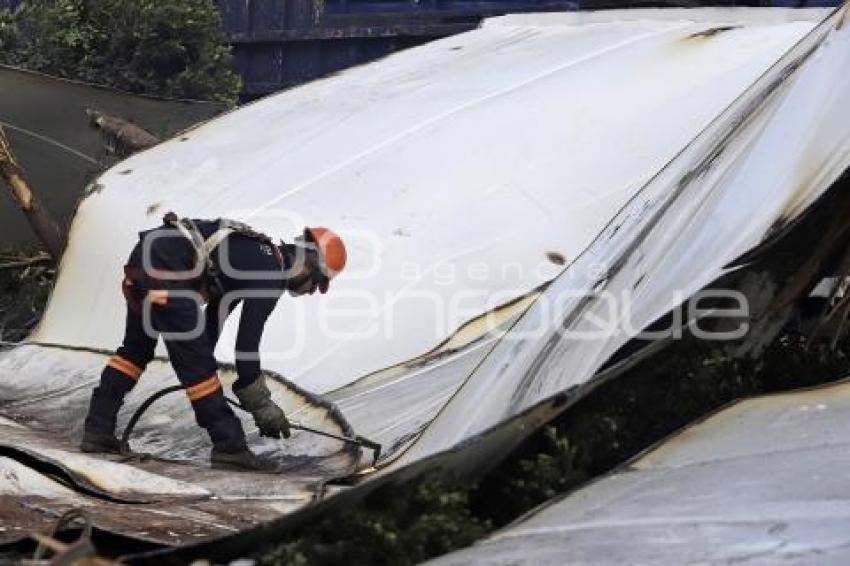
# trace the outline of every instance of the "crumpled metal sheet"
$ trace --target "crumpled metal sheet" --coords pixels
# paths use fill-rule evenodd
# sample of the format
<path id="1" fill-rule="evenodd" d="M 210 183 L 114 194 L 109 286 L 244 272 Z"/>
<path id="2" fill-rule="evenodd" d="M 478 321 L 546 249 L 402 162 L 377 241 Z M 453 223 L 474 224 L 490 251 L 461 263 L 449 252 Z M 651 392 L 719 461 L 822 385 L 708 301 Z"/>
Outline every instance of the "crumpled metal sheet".
<path id="1" fill-rule="evenodd" d="M 4 378 L 0 383 L 0 454 L 35 467 L 22 478 L 19 467 L 8 462 L 0 473 L 0 495 L 7 498 L 8 505 L 0 505 L 0 522 L 5 528 L 17 524 L 25 514 L 27 524 L 49 525 L 68 506 L 81 506 L 93 513 L 93 520 L 100 528 L 142 540 L 164 544 L 183 544 L 245 528 L 294 510 L 322 496 L 326 480 L 351 474 L 369 462 L 361 459 L 359 451 L 337 441 L 295 431 L 287 442 L 260 438 L 249 414 L 237 410 L 254 449 L 281 462 L 278 474 L 246 474 L 209 468 L 209 441 L 196 423 L 186 395 L 178 393 L 163 398 L 144 415 L 131 439 L 133 451 L 149 459 L 80 454 L 77 448 L 90 395 L 105 359 L 99 354 L 23 345 L 6 353 L 0 360 Z M 352 429 L 333 406 L 273 377 L 269 381 L 274 400 L 296 421 L 339 435 L 351 435 Z M 157 390 L 176 381 L 168 364 L 157 360 L 149 366 L 144 379 L 128 397 L 118 423 L 121 430 L 142 401 Z M 13 540 L 27 532 L 8 528 L 0 532 L 0 541 Z M 60 491 L 48 477 L 58 473 L 75 489 L 63 485 Z M 236 379 L 231 370 L 219 374 L 226 386 Z M 28 476 L 42 474 L 40 482 L 31 482 Z"/>
<path id="2" fill-rule="evenodd" d="M 721 563 L 774 564 L 784 562 L 799 564 L 844 564 L 850 560 L 850 504 L 847 499 L 850 480 L 845 472 L 848 446 L 846 431 L 850 423 L 850 383 L 844 382 L 836 385 L 742 401 L 677 434 L 621 470 L 542 508 L 473 547 L 428 563 L 443 566 L 454 564 L 716 564 Z"/>
<path id="3" fill-rule="evenodd" d="M 312 223 L 333 225 L 352 237 L 352 277 L 340 277 L 332 295 L 285 302 L 269 321 L 262 351 L 265 368 L 289 377 L 275 394 L 299 419 L 315 414 L 317 426 L 374 435 L 388 448 L 386 474 L 463 444 L 465 450 L 481 434 L 592 375 L 626 335 L 569 349 L 549 337 L 574 308 L 570 302 L 555 311 L 556 319 L 542 323 L 541 299 L 570 288 L 593 284 L 587 262 L 609 264 L 608 286 L 632 284 L 641 270 L 639 321 L 652 320 L 669 309 L 669 291 L 690 273 L 686 288 L 707 285 L 725 265 L 711 260 L 693 270 L 691 241 L 700 243 L 720 260 L 757 244 L 777 218 L 777 209 L 762 204 L 796 197 L 783 219 L 791 220 L 825 188 L 838 163 L 824 163 L 822 152 L 844 148 L 844 123 L 831 114 L 846 85 L 827 74 L 842 36 L 825 25 L 809 35 L 816 14 L 779 10 L 694 10 L 500 18 L 475 32 L 438 42 L 257 103 L 132 158 L 106 174 L 80 209 L 50 308 L 35 338 L 56 347 L 29 345 L 0 355 L 0 410 L 35 431 L 58 436 L 67 451 L 78 438 L 86 397 L 104 361 L 103 354 L 69 348 L 110 349 L 119 335 L 124 308 L 117 290 L 119 267 L 138 229 L 154 223 L 163 210 L 246 218 L 268 233 L 296 233 L 290 210 Z M 754 162 L 767 143 L 789 152 L 775 129 L 799 134 L 794 141 L 808 150 L 812 137 L 792 115 L 808 116 L 823 145 L 808 156 L 823 174 L 794 194 L 781 179 L 738 201 L 730 200 L 736 183 L 699 184 L 685 174 L 701 163 L 727 181 Z M 183 399 L 173 397 L 139 429 L 140 445 L 162 457 L 182 459 L 185 470 L 202 470 L 205 445 Z M 434 303 L 416 303 L 424 290 L 448 300 L 476 283 L 464 278 L 446 284 L 434 275 L 438 265 L 464 270 L 477 262 L 494 269 L 512 261 L 521 264 L 522 279 L 493 277 L 469 300 L 471 314 L 438 326 Z M 331 462 L 313 475 L 297 470 L 299 439 L 283 446 L 282 462 L 297 467 L 281 477 L 280 493 L 294 493 L 306 505 L 305 481 L 338 477 L 363 464 L 334 444 L 312 445 L 311 462 Z M 341 330 L 395 322 L 394 332 L 365 333 L 367 340 L 346 339 L 315 324 L 334 298 L 361 290 L 380 298 L 378 310 L 352 317 Z M 794 42 L 803 37 L 818 55 L 747 90 Z M 362 225 L 386 240 L 377 270 L 362 278 L 374 256 L 353 231 Z M 144 377 L 130 408 L 146 393 L 175 380 L 161 363 Z M 252 474 L 231 474 L 224 490 L 243 483 L 248 490 L 232 498 L 250 506 L 257 501 Z M 416 280 L 404 282 L 400 272 L 412 257 L 424 268 Z M 546 252 L 562 253 L 570 267 L 558 279 Z M 306 349 L 293 359 L 279 353 L 301 339 Z M 469 321 L 494 310 L 500 313 L 494 326 Z M 635 193 L 675 155 L 679 155 L 635 197 Z M 228 360 L 232 327 L 219 354 Z M 632 260 L 647 261 L 653 268 L 631 269 Z M 774 177 L 796 167 L 791 158 Z M 626 85 L 633 104 L 620 104 Z M 170 468 L 157 473 L 184 480 Z M 737 216 L 723 224 L 729 206 Z M 534 323 L 544 334 L 525 333 Z M 717 160 L 718 142 L 728 149 Z M 707 125 L 706 132 L 681 151 Z"/>
<path id="4" fill-rule="evenodd" d="M 50 461 L 68 472 L 57 479 L 26 460 L 22 462 L 19 454 L 7 454 L 5 448 L 0 459 L 0 543 L 16 542 L 34 531 L 48 531 L 62 513 L 73 508 L 84 509 L 99 528 L 139 540 L 159 544 L 182 545 L 234 533 L 257 525 L 309 504 L 321 488 L 317 480 L 289 478 L 285 482 L 277 475 L 254 474 L 251 479 L 253 496 L 245 496 L 243 487 L 228 472 L 202 469 L 154 460 L 130 466 L 104 458 L 81 456 L 68 446 L 45 448 L 43 436 L 16 434 L 0 424 L 5 442 L 29 442 L 28 452 L 35 458 L 58 458 Z M 89 471 L 97 470 L 97 477 L 91 476 L 92 481 L 110 483 L 117 479 L 145 483 L 135 484 L 133 497 L 117 497 L 111 492 L 92 490 L 81 492 L 77 482 L 81 468 Z"/>
<path id="5" fill-rule="evenodd" d="M 632 328 L 639 329 L 663 316 L 682 299 L 673 292 L 693 293 L 737 269 L 734 261 L 770 241 L 826 195 L 850 161 L 850 125 L 842 107 L 850 92 L 850 79 L 842 72 L 850 55 L 850 31 L 843 25 L 846 9 L 838 10 L 798 43 L 650 182 L 612 221 L 582 256 L 544 290 L 529 307 L 511 321 L 507 334 L 498 340 L 425 429 L 388 466 L 337 498 L 349 501 L 383 482 L 399 481 L 435 467 L 460 471 L 487 465 L 576 398 L 606 371 L 599 368 L 633 336 L 628 332 L 597 335 L 595 339 L 570 340 L 564 330 L 598 330 L 599 321 L 612 321 L 592 289 L 633 290 Z M 243 532 L 209 543 L 140 556 L 147 561 L 203 556 L 235 556 L 272 532 L 283 532 L 308 516 L 309 508 L 270 522 L 261 530 Z M 527 555 L 558 563 L 557 553 L 548 556 L 543 543 L 539 556 L 529 549 Z M 561 293 L 569 300 L 545 304 L 544 299 Z M 588 507 L 604 506 L 604 499 L 584 500 Z M 599 535 L 596 551 L 603 553 L 604 535 Z M 594 272 L 588 268 L 595 263 L 606 267 Z M 508 553 L 503 556 L 520 560 L 526 557 Z M 319 506 L 327 511 L 334 499 Z"/>
<path id="6" fill-rule="evenodd" d="M 846 7 L 837 10 L 795 46 L 648 183 L 608 225 L 590 247 L 550 286 L 510 331 L 532 339 L 503 340 L 482 363 L 398 464 L 410 463 L 446 449 L 495 426 L 564 391 L 589 382 L 612 356 L 646 327 L 721 276 L 734 270 L 733 262 L 793 222 L 850 167 L 850 114 L 842 109 L 850 94 L 850 76 L 843 71 L 850 65 L 850 30 L 843 25 Z M 629 309 L 613 308 L 610 297 L 628 299 Z"/>
<path id="7" fill-rule="evenodd" d="M 104 356 L 100 354 L 27 345 L 10 350 L 0 358 L 0 369 L 6 377 L 0 384 L 0 411 L 7 417 L 72 441 L 82 437 L 82 417 L 86 413 L 91 391 L 97 383 L 104 364 Z M 185 394 L 175 393 L 158 401 L 138 424 L 133 437 L 135 450 L 166 459 L 203 464 L 208 458 L 209 442 L 204 431 L 194 423 L 194 414 Z M 243 411 L 237 411 L 250 438 L 259 451 L 284 456 L 292 471 L 297 470 L 296 463 L 313 458 L 311 467 L 321 476 L 321 461 L 328 458 L 333 462 L 328 467 L 336 474 L 353 472 L 357 462 L 357 454 L 337 441 L 297 432 L 285 443 L 260 437 L 250 415 Z M 349 435 L 353 431 L 333 405 L 272 376 L 268 382 L 274 399 L 293 420 L 307 426 L 320 427 L 336 435 Z M 172 368 L 164 361 L 154 361 L 147 367 L 144 377 L 127 397 L 119 424 L 122 429 L 130 416 L 146 398 L 162 388 L 176 383 Z M 219 373 L 221 381 L 227 389 L 236 378 L 233 371 L 225 370 Z M 337 452 L 341 461 L 333 459 Z"/>
<path id="8" fill-rule="evenodd" d="M 34 339 L 44 342 L 111 349 L 124 324 L 123 303 L 113 284 L 140 230 L 157 225 L 166 210 L 198 217 L 236 217 L 275 237 L 292 238 L 306 225 L 328 225 L 343 235 L 351 248 L 346 274 L 334 281 L 334 293 L 285 302 L 269 318 L 262 347 L 264 366 L 317 393 L 327 393 L 375 371 L 402 363 L 431 351 L 470 319 L 537 289 L 564 269 L 546 256 L 552 252 L 574 262 L 625 202 L 810 28 L 821 12 L 782 10 L 707 11 L 615 12 L 606 17 L 564 14 L 496 19 L 473 32 L 438 41 L 254 103 L 121 163 L 98 179 L 98 189 L 81 203 L 51 305 Z M 233 361 L 234 320 L 224 328 L 217 354 L 222 361 Z M 697 35 L 729 24 L 743 27 L 705 37 Z M 80 312 L 98 312 L 98 318 L 79 317 Z"/>
<path id="9" fill-rule="evenodd" d="M 18 159 L 30 183 L 40 195 L 44 205 L 62 226 L 67 225 L 85 186 L 104 170 L 120 159 L 107 152 L 107 144 L 99 130 L 91 128 L 86 110 L 97 110 L 128 120 L 145 129 L 161 139 L 166 139 L 191 126 L 212 118 L 225 110 L 224 105 L 216 103 L 170 100 L 139 96 L 89 84 L 71 81 L 0 65 L 0 125 L 6 130 Z M 12 201 L 4 196 L 0 201 L 0 237 L 5 245 L 32 245 L 38 243 L 24 216 Z"/>
<path id="10" fill-rule="evenodd" d="M 402 454 L 433 419 L 463 384 L 466 378 L 487 355 L 539 294 L 535 292 L 523 298 L 471 321 L 442 345 L 425 355 L 396 366 L 376 372 L 324 397 L 334 404 L 358 433 L 382 444 L 381 466 L 385 466 Z"/>
<path id="11" fill-rule="evenodd" d="M 280 476 L 219 471 L 208 468 L 208 440 L 195 423 L 187 398 L 178 393 L 164 398 L 150 409 L 136 427 L 131 443 L 134 451 L 156 459 L 80 455 L 76 449 L 90 392 L 96 383 L 105 358 L 100 353 L 31 345 L 15 348 L 0 358 L 0 375 L 16 377 L 0 383 L 0 451 L 0 502 L 0 526 L 0 543 L 15 541 L 34 528 L 47 528 L 63 510 L 81 506 L 90 512 L 97 527 L 148 542 L 180 545 L 225 535 L 298 510 L 324 496 L 326 481 L 354 474 L 369 465 L 372 454 L 332 440 L 297 431 L 284 442 L 261 439 L 248 415 L 238 411 L 253 449 L 279 459 Z M 354 429 L 384 444 L 382 463 L 393 460 L 425 426 L 502 334 L 532 300 L 534 295 L 489 315 L 501 324 L 476 329 L 484 321 L 473 321 L 462 334 L 427 355 L 396 368 L 388 368 L 322 399 L 274 375 L 270 383 L 274 398 L 293 421 L 337 435 L 353 436 Z M 142 401 L 157 390 L 176 381 L 163 361 L 155 361 L 129 396 L 118 418 L 121 430 Z M 77 489 L 54 485 L 45 466 L 59 466 Z M 1 460 L 4 453 L 38 465 L 42 471 L 20 470 L 20 462 Z M 226 387 L 235 377 L 230 370 L 220 374 Z"/>

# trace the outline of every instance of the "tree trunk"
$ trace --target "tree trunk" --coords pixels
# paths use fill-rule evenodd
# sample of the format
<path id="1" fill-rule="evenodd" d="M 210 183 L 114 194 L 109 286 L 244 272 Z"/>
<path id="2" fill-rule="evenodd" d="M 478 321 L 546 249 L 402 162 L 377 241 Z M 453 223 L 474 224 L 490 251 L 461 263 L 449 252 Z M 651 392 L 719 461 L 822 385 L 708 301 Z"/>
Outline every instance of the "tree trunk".
<path id="1" fill-rule="evenodd" d="M 64 245 L 63 238 L 58 226 L 43 207 L 24 178 L 21 169 L 16 162 L 9 143 L 4 131 L 0 127 L 0 176 L 5 182 L 14 200 L 25 214 L 34 231 L 55 261 L 59 261 Z"/>

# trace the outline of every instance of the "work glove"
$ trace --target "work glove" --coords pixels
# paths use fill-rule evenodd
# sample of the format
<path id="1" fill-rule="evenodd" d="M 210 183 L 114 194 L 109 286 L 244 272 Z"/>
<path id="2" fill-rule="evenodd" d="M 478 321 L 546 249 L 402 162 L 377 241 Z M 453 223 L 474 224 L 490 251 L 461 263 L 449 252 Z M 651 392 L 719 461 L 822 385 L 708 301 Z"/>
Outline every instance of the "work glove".
<path id="1" fill-rule="evenodd" d="M 249 385 L 234 392 L 243 408 L 251 413 L 262 436 L 274 438 L 290 438 L 290 425 L 282 409 L 272 401 L 270 392 L 265 382 L 265 377 L 260 377 Z"/>

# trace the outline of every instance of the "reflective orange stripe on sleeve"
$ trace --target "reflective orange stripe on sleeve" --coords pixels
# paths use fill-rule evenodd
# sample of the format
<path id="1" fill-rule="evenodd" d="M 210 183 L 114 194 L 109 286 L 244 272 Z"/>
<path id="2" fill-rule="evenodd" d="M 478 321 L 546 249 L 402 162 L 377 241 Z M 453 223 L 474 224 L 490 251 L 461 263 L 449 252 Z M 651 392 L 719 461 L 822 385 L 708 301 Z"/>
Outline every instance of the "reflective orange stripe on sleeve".
<path id="1" fill-rule="evenodd" d="M 190 387 L 186 388 L 186 393 L 190 401 L 194 402 L 202 398 L 214 393 L 220 389 L 221 389 L 221 384 L 216 374 L 201 382 Z"/>
<path id="2" fill-rule="evenodd" d="M 122 373 L 132 380 L 138 380 L 141 375 L 143 370 L 128 360 L 117 355 L 114 355 L 109 358 L 107 365 L 112 368 Z"/>
<path id="3" fill-rule="evenodd" d="M 151 303 L 155 305 L 164 306 L 168 303 L 168 291 L 156 289 L 157 290 L 148 290 L 147 296 Z"/>

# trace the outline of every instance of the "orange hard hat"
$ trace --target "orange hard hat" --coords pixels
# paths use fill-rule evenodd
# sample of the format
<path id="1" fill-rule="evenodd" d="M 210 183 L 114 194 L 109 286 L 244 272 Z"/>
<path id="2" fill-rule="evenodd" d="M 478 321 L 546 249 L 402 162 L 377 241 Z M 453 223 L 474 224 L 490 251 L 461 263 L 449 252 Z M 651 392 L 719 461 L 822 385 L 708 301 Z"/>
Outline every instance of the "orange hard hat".
<path id="1" fill-rule="evenodd" d="M 332 279 L 344 269 L 347 259 L 347 254 L 345 246 L 341 238 L 330 229 L 322 227 L 308 227 L 304 230 L 306 238 L 315 243 L 319 251 L 323 273 L 329 280 Z"/>

